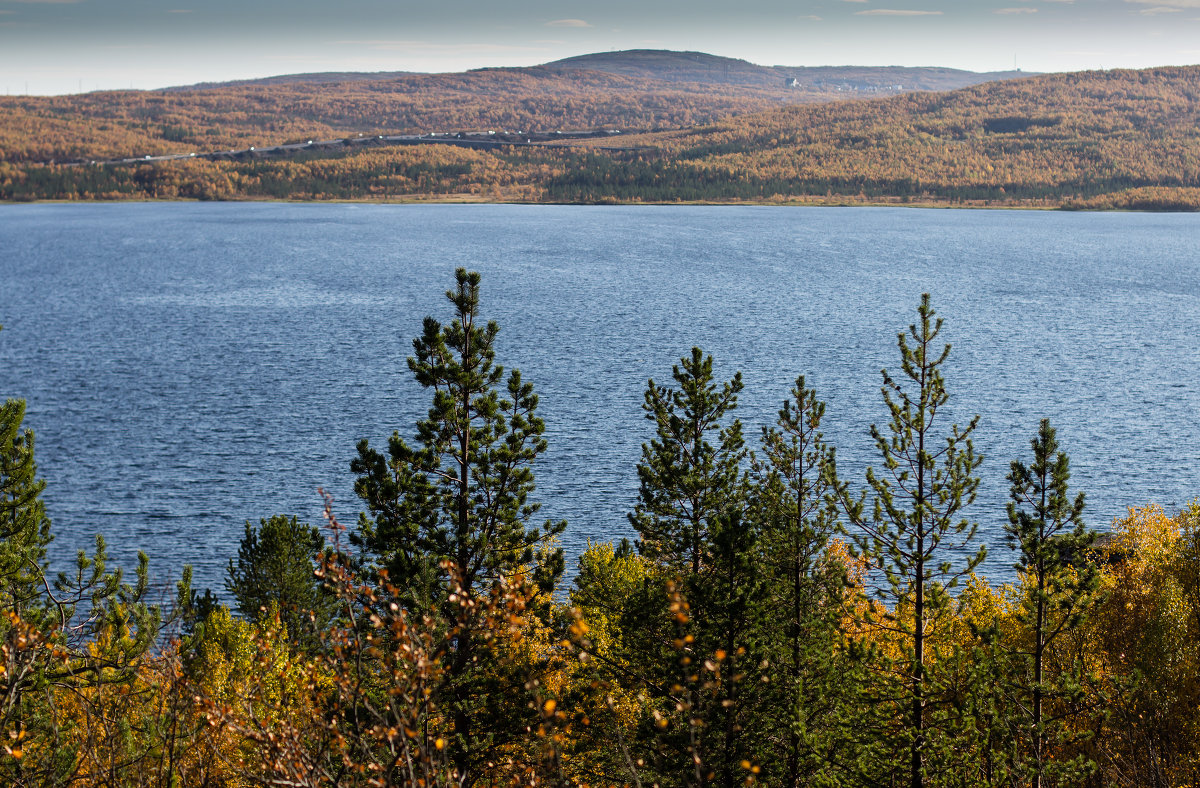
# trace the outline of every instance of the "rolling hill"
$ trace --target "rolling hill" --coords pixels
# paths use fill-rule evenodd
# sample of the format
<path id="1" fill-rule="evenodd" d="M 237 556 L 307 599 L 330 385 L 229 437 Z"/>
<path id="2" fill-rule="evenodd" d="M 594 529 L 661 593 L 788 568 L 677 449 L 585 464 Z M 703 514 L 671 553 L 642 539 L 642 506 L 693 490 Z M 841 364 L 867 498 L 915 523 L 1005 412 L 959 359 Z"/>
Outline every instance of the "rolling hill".
<path id="1" fill-rule="evenodd" d="M 787 107 L 728 119 L 697 129 L 657 135 L 645 141 L 656 153 L 607 171 L 601 183 L 589 183 L 586 168 L 551 191 L 552 199 L 576 202 L 629 195 L 619 184 L 650 180 L 654 187 L 686 199 L 844 200 L 1103 207 L 1190 208 L 1200 197 L 1200 66 L 1062 74 L 983 84 L 945 93 L 918 93 L 874 100 Z"/>
<path id="2" fill-rule="evenodd" d="M 730 85 L 763 88 L 776 88 L 793 79 L 797 82 L 793 89 L 815 92 L 848 94 L 894 93 L 908 91 L 951 90 L 990 81 L 1018 78 L 1029 75 L 1021 71 L 983 73 L 936 67 L 867 67 L 845 66 L 803 67 L 757 65 L 744 60 L 722 57 L 699 52 L 683 52 L 664 50 L 629 50 L 616 52 L 588 54 L 547 63 L 543 67 L 551 71 L 588 70 L 639 78 L 679 83 Z"/>
<path id="3" fill-rule="evenodd" d="M 228 161 L 188 161 L 130 166 L 49 166 L 18 161 L 0 162 L 0 197 L 11 199 L 199 198 L 204 199 L 435 199 L 549 202 L 735 202 L 974 205 L 1191 210 L 1200 206 L 1200 66 L 1045 75 L 979 84 L 949 92 L 915 92 L 880 98 L 814 103 L 772 101 L 756 111 L 752 102 L 690 91 L 645 93 L 646 79 L 594 70 L 557 72 L 549 68 L 439 76 L 435 105 L 445 118 L 479 118 L 484 106 L 497 113 L 513 91 L 540 88 L 539 98 L 511 109 L 513 122 L 551 117 L 562 123 L 619 112 L 647 121 L 671 116 L 681 128 L 625 134 L 563 144 L 523 143 L 484 150 L 455 147 L 438 139 L 404 147 L 329 146 L 283 159 L 251 155 Z M 353 121 L 352 104 L 330 103 L 325 110 L 340 124 Z M 591 103 L 574 100 L 567 83 L 585 82 L 597 98 Z M 270 107 L 281 88 L 241 88 Z M 226 98 L 219 90 L 207 99 L 216 113 Z M 634 92 L 621 96 L 608 89 L 616 84 Z M 554 107 L 571 111 L 549 116 Z"/>
<path id="4" fill-rule="evenodd" d="M 572 130 L 602 128 L 641 130 L 688 127 L 789 104 L 851 98 L 904 86 L 905 90 L 994 79 L 996 75 L 933 69 L 815 69 L 793 88 L 786 86 L 784 70 L 698 53 L 640 50 L 586 56 L 530 68 L 484 69 L 454 74 L 366 73 L 303 74 L 154 91 L 116 91 L 52 97 L 0 97 L 0 162 L 84 160 L 263 146 L 312 137 L 506 129 Z"/>

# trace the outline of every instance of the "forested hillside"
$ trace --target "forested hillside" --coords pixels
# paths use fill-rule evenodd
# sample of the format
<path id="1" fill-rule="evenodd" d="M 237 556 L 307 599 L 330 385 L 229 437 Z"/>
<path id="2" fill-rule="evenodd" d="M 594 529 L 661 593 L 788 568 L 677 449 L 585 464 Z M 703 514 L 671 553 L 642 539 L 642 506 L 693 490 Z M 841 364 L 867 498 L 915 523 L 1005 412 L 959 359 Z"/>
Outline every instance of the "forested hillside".
<path id="1" fill-rule="evenodd" d="M 963 85 L 996 78 L 1000 75 L 938 69 L 835 68 L 779 70 L 712 55 L 642 50 L 591 55 L 532 68 L 484 69 L 452 74 L 311 74 L 153 91 L 118 91 L 54 97 L 0 97 L 0 160 L 13 162 L 111 158 L 270 145 L 293 139 L 363 134 L 500 129 L 545 130 L 683 128 L 789 103 L 853 97 L 882 86 L 893 92 L 898 81 L 909 90 Z M 808 73 L 795 88 L 785 86 L 785 75 Z"/>
<path id="2" fill-rule="evenodd" d="M 508 128 L 678 128 L 709 122 L 731 114 L 751 112 L 779 102 L 761 91 L 720 89 L 682 90 L 668 83 L 657 85 L 602 73 L 495 70 L 463 74 L 426 74 L 391 79 L 317 83 L 251 84 L 192 91 L 101 92 L 79 96 L 0 98 L 0 160 L 15 162 L 102 158 L 237 148 L 315 137 L 340 137 L 350 133 L 410 133 Z"/>
<path id="3" fill-rule="evenodd" d="M 385 122 L 390 104 L 357 82 L 361 102 L 295 86 L 291 113 L 280 114 L 260 87 L 237 88 L 245 93 L 239 130 L 203 125 L 219 115 L 223 94 L 195 93 L 188 106 L 207 122 L 167 114 L 177 94 L 138 94 L 139 110 L 127 108 L 127 126 L 66 113 L 52 124 L 47 115 L 13 114 L 3 134 L 21 151 L 0 164 L 0 199 L 198 198 L 203 199 L 479 199 L 541 202 L 690 201 L 753 201 L 823 203 L 914 203 L 1099 208 L 1191 209 L 1200 202 L 1200 66 L 1051 75 L 978 85 L 946 93 L 915 93 L 875 99 L 792 105 L 749 113 L 759 99 L 729 98 L 718 93 L 611 93 L 610 86 L 630 78 L 589 72 L 585 77 L 543 72 L 486 72 L 493 95 L 463 75 L 447 76 L 426 96 L 432 109 L 392 116 L 400 126 L 428 116 L 464 127 L 482 119 L 483 111 L 511 126 L 586 125 L 590 123 L 690 125 L 687 129 L 621 134 L 618 146 L 611 139 L 478 150 L 436 146 L 308 151 L 286 160 L 249 154 L 236 161 L 192 161 L 121 166 L 45 166 L 20 160 L 69 149 L 77 156 L 86 145 L 68 146 L 75 131 L 109 152 L 135 145 L 101 140 L 104 134 L 160 135 L 166 127 L 187 140 L 173 148 L 228 141 L 235 132 L 244 144 L 256 127 L 286 138 L 314 125 L 340 132 L 360 122 Z M 519 86 L 538 85 L 538 97 L 513 104 L 511 96 Z M 592 103 L 567 97 L 582 78 L 594 93 Z M 22 118 L 32 124 L 51 123 L 55 132 L 15 131 Z"/>
<path id="4" fill-rule="evenodd" d="M 311 137 L 343 136 L 350 133 L 405 133 L 491 129 L 682 128 L 777 105 L 784 91 L 714 86 L 680 86 L 594 72 L 553 72 L 537 69 L 499 69 L 461 74 L 399 76 L 391 79 L 317 83 L 245 84 L 191 91 L 109 92 L 57 97 L 0 98 L 0 159 L 7 161 L 85 159 L 258 146 Z"/>
<path id="5" fill-rule="evenodd" d="M 1086 200 L 1088 205 L 1129 204 L 1128 190 L 1139 189 L 1143 199 L 1196 204 L 1191 188 L 1200 186 L 1200 67 L 1055 75 L 981 85 L 947 93 L 924 93 L 877 100 L 793 107 L 726 120 L 698 130 L 656 137 L 657 159 L 608 165 L 596 178 L 586 167 L 567 182 L 554 183 L 553 198 L 585 200 L 608 195 L 631 198 L 638 180 L 650 179 L 662 192 L 675 188 L 686 199 L 776 199 L 833 197 L 862 200 L 1071 204 Z"/>

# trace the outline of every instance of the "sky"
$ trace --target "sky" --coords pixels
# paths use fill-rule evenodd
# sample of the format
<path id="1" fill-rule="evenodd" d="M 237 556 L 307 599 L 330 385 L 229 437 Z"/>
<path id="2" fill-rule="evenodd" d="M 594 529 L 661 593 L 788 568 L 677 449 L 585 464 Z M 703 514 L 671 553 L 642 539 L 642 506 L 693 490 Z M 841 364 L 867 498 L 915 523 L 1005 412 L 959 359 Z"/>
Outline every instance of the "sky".
<path id="1" fill-rule="evenodd" d="M 0 89 L 7 94 L 58 94 L 105 89 L 149 88 L 306 72 L 339 71 L 459 71 L 480 67 L 533 65 L 588 52 L 643 48 L 701 51 L 767 65 L 945 66 L 983 72 L 1012 69 L 1045 72 L 1200 63 L 1200 0 L 657 0 L 188 0 L 0 0 Z"/>

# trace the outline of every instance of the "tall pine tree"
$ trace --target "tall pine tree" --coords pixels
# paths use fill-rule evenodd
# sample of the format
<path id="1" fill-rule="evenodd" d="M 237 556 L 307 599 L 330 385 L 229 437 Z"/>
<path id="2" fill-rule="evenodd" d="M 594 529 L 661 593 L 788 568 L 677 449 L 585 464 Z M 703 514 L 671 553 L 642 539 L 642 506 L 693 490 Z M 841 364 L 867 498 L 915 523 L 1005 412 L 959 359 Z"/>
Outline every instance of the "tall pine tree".
<path id="1" fill-rule="evenodd" d="M 768 577 L 760 568 L 760 523 L 748 514 L 747 486 L 742 465 L 747 456 L 739 420 L 728 420 L 742 388 L 740 372 L 725 384 L 714 381 L 712 357 L 695 348 L 673 368 L 674 388 L 649 381 L 644 404 L 647 419 L 655 423 L 655 438 L 645 446 L 639 467 L 640 501 L 629 519 L 639 534 L 638 548 L 660 571 L 649 579 L 651 586 L 665 579 L 673 592 L 667 601 L 678 625 L 673 666 L 646 665 L 645 676 L 667 667 L 667 673 L 652 684 L 676 687 L 669 704 L 679 711 L 676 727 L 659 737 L 666 750 L 664 777 L 670 779 L 670 764 L 687 764 L 683 784 L 714 782 L 728 787 L 743 782 L 747 762 L 756 770 L 766 743 L 761 734 L 765 642 L 770 623 L 764 588 Z M 647 627 L 662 617 L 635 610 Z M 650 590 L 642 599 L 664 599 Z"/>
<path id="2" fill-rule="evenodd" d="M 799 788 L 837 769 L 830 752 L 846 752 L 844 737 L 839 737 L 839 708 L 845 707 L 848 665 L 840 653 L 840 627 L 848 585 L 846 564 L 831 552 L 831 540 L 839 528 L 835 496 L 838 486 L 834 448 L 825 442 L 819 428 L 826 407 L 800 375 L 779 413 L 775 426 L 762 428 L 762 458 L 752 457 L 752 511 L 761 528 L 761 567 L 773 611 L 772 624 L 767 631 L 771 660 L 776 673 L 769 704 L 759 712 L 773 721 L 770 737 L 783 737 L 783 742 L 772 741 L 777 772 L 771 775 L 780 785 Z M 840 746 L 828 746 L 841 738 Z"/>
<path id="3" fill-rule="evenodd" d="M 864 497 L 848 503 L 848 517 L 857 528 L 856 542 L 885 572 L 886 582 L 878 591 L 892 606 L 888 625 L 900 639 L 904 650 L 899 677 L 904 687 L 907 716 L 904 732 L 908 749 L 908 781 L 913 788 L 923 788 L 926 778 L 926 760 L 930 747 L 926 708 L 933 699 L 928 642 L 936 627 L 944 621 L 950 608 L 949 590 L 984 559 L 985 547 L 956 567 L 950 557 L 970 544 L 978 527 L 961 516 L 963 509 L 973 501 L 980 480 L 974 474 L 982 459 L 974 453 L 970 435 L 978 423 L 978 415 L 963 429 L 952 424 L 948 436 L 939 436 L 935 425 L 948 399 L 941 368 L 951 351 L 948 343 L 939 351 L 935 346 L 943 321 L 936 317 L 927 292 L 918 306 L 919 322 L 897 336 L 903 379 L 898 380 L 883 369 L 882 394 L 891 418 L 886 433 L 873 424 L 870 431 L 884 463 L 881 474 L 869 468 L 866 477 L 874 499 L 873 513 L 865 515 Z"/>
<path id="4" fill-rule="evenodd" d="M 50 523 L 40 496 L 45 486 L 44 482 L 37 479 L 34 458 L 34 436 L 31 430 L 22 428 L 25 409 L 25 401 L 10 399 L 0 405 L 0 607 L 13 615 L 24 618 L 41 616 L 44 611 L 46 549 L 51 541 Z"/>
<path id="5" fill-rule="evenodd" d="M 655 423 L 656 437 L 642 448 L 642 459 L 637 468 L 640 483 L 639 502 L 628 519 L 639 534 L 638 548 L 642 554 L 676 571 L 698 575 L 712 564 L 713 537 L 722 518 L 727 518 L 741 506 L 740 465 L 746 454 L 740 421 L 723 424 L 723 419 L 737 407 L 737 396 L 743 387 L 740 371 L 729 382 L 719 385 L 713 381 L 713 357 L 704 355 L 700 348 L 693 348 L 690 357 L 684 357 L 672 370 L 678 389 L 658 385 L 650 379 L 645 396 L 646 418 Z"/>
<path id="6" fill-rule="evenodd" d="M 445 293 L 454 308 L 454 320 L 447 326 L 428 316 L 407 365 L 419 384 L 433 392 L 433 402 L 427 416 L 417 423 L 416 445 L 411 445 L 394 432 L 385 455 L 361 440 L 351 469 L 360 475 L 354 487 L 370 511 L 361 517 L 355 540 L 372 554 L 400 594 L 402 604 L 439 609 L 448 631 L 456 632 L 456 645 L 446 666 L 449 696 L 441 701 L 452 717 L 456 743 L 452 755 L 461 785 L 470 785 L 479 778 L 488 753 L 503 743 L 502 725 L 484 725 L 488 704 L 514 689 L 488 686 L 486 642 L 488 635 L 461 601 L 484 593 L 495 584 L 519 576 L 531 579 L 549 596 L 563 571 L 562 551 L 552 544 L 566 522 L 531 524 L 540 506 L 528 499 L 534 488 L 533 462 L 545 451 L 544 424 L 536 414 L 538 397 L 515 369 L 506 376 L 495 360 L 496 323 L 479 319 L 479 273 L 456 269 L 456 288 Z M 447 561 L 455 567 L 453 589 Z"/>
<path id="7" fill-rule="evenodd" d="M 1047 703 L 1053 700 L 1062 705 L 1079 693 L 1078 665 L 1070 666 L 1063 672 L 1049 675 L 1050 652 L 1058 638 L 1081 625 L 1097 595 L 1098 575 L 1095 565 L 1086 558 L 1096 536 L 1083 523 L 1084 493 L 1071 498 L 1068 493 L 1069 459 L 1059 448 L 1055 431 L 1044 418 L 1032 443 L 1033 461 L 1029 466 L 1014 459 L 1008 478 L 1011 484 L 1007 531 L 1010 546 L 1019 552 L 1015 567 L 1024 581 L 1025 589 L 1018 618 L 1029 636 L 1029 651 L 1018 654 L 1029 673 L 1018 689 L 1022 693 L 1016 708 L 1026 710 L 1028 758 L 1020 767 L 1033 788 L 1040 788 L 1047 779 L 1052 784 L 1081 779 L 1090 769 L 1083 756 L 1063 762 L 1052 761 L 1052 742 L 1063 733 L 1060 715 L 1047 715 Z"/>

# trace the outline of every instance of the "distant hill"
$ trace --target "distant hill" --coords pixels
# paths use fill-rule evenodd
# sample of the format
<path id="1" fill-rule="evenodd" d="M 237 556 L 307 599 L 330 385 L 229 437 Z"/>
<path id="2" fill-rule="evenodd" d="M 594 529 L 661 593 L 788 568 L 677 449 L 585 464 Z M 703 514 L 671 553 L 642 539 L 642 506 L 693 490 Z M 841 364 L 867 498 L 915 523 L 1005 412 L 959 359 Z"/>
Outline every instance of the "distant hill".
<path id="1" fill-rule="evenodd" d="M 586 168 L 560 177 L 550 188 L 548 198 L 566 202 L 628 199 L 636 192 L 642 199 L 769 200 L 999 204 L 1192 210 L 1200 207 L 1200 66 L 1059 74 L 977 85 L 950 92 L 916 93 L 865 101 L 799 105 L 729 118 L 701 128 L 624 140 L 653 147 L 657 154 L 611 164 L 598 177 Z"/>
<path id="2" fill-rule="evenodd" d="M 780 87 L 784 78 L 771 67 L 753 64 L 747 61 L 698 52 L 639 49 L 581 55 L 547 63 L 543 67 L 552 71 L 591 70 L 637 78 L 679 82 L 767 87 Z"/>
<path id="3" fill-rule="evenodd" d="M 52 97 L 0 97 L 0 162 L 86 160 L 267 146 L 316 137 L 488 130 L 577 130 L 618 128 L 627 131 L 680 129 L 789 104 L 819 102 L 972 84 L 1002 76 L 941 69 L 842 67 L 806 68 L 769 67 L 697 52 L 636 50 L 585 55 L 535 67 L 479 69 L 461 73 L 341 72 L 297 74 L 222 83 L 206 83 L 154 91 L 115 91 Z"/>
<path id="4" fill-rule="evenodd" d="M 639 49 L 582 55 L 546 63 L 543 68 L 555 71 L 590 70 L 639 78 L 677 82 L 768 87 L 778 87 L 790 79 L 796 80 L 796 88 L 826 92 L 894 92 L 918 90 L 951 90 L 986 82 L 1024 77 L 1031 74 L 1016 71 L 982 73 L 937 67 L 891 67 L 835 66 L 809 67 L 757 65 L 744 60 L 717 56 L 700 52 Z"/>
<path id="5" fill-rule="evenodd" d="M 0 162 L 92 159 L 209 151 L 222 148 L 264 147 L 286 141 L 319 137 L 484 130 L 679 129 L 777 106 L 782 102 L 824 100 L 832 97 L 775 87 L 770 89 L 649 80 L 591 70 L 554 71 L 542 68 L 484 70 L 449 74 L 407 74 L 384 78 L 335 80 L 332 74 L 308 81 L 301 75 L 185 89 L 99 92 L 57 97 L 0 97 Z"/>
<path id="6" fill-rule="evenodd" d="M 643 81 L 731 87 L 748 87 L 777 90 L 787 88 L 786 80 L 795 79 L 797 89 L 820 92 L 894 92 L 918 90 L 951 90 L 985 82 L 1031 76 L 1022 71 L 976 72 L 937 67 L 797 66 L 765 66 L 738 59 L 691 51 L 637 49 L 580 55 L 526 68 L 481 68 L 462 73 L 469 75 L 482 75 L 495 72 L 551 72 L 557 74 L 582 71 L 592 71 L 623 76 Z M 389 81 L 405 78 L 433 78 L 441 75 L 396 71 L 392 72 L 327 72 L 294 74 L 224 82 L 210 82 L 167 88 L 171 91 L 190 91 L 240 87 Z"/>
<path id="7" fill-rule="evenodd" d="M 780 100 L 782 88 L 724 87 L 698 82 L 674 82 L 595 70 L 547 66 L 340 83 L 245 85 L 190 92 L 131 92 L 45 99 L 0 99 L 0 199 L 249 198 L 518 200 L 532 202 L 714 202 L 887 203 L 1191 210 L 1200 208 L 1200 66 L 1058 74 L 983 83 L 947 92 L 911 92 L 858 100 L 821 101 L 803 87 L 789 90 L 808 99 Z M 325 144 L 272 153 L 246 147 L 215 160 L 186 156 L 175 162 L 138 161 L 119 166 L 41 164 L 21 152 L 171 144 L 184 149 L 224 139 L 293 138 L 319 126 Z M 446 135 L 393 142 L 369 135 L 346 142 L 325 135 L 366 126 L 468 128 L 479 123 L 497 124 L 493 133 Z M 622 131 L 594 136 L 543 134 L 533 139 L 512 129 L 589 127 L 617 123 Z"/>
<path id="8" fill-rule="evenodd" d="M 415 72 L 397 71 L 393 72 L 323 72 L 291 74 L 249 79 L 218 82 L 205 82 L 188 85 L 168 87 L 164 91 L 186 91 L 209 90 L 233 87 L 309 84 L 325 84 L 368 81 L 390 80 L 411 75 Z"/>

